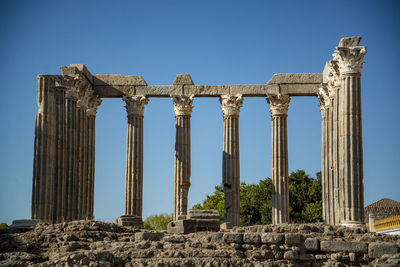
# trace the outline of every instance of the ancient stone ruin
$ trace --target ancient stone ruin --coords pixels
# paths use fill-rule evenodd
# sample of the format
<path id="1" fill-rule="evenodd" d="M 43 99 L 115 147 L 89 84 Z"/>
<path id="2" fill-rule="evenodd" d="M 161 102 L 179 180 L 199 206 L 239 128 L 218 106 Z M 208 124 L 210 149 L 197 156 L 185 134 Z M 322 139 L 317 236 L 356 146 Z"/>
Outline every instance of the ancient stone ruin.
<path id="1" fill-rule="evenodd" d="M 176 120 L 175 170 L 174 181 L 174 221 L 187 219 L 187 199 L 190 186 L 191 167 L 190 146 L 190 120 L 195 98 L 204 97 L 216 97 L 220 99 L 223 118 L 223 152 L 222 181 L 224 186 L 226 211 L 225 220 L 230 227 L 239 225 L 239 203 L 240 171 L 239 148 L 239 113 L 245 97 L 266 97 L 272 117 L 271 175 L 273 184 L 272 201 L 273 224 L 290 223 L 289 211 L 287 124 L 287 117 L 290 99 L 299 96 L 319 97 L 322 122 L 322 168 L 323 214 L 324 222 L 331 225 L 360 226 L 364 225 L 363 202 L 363 161 L 361 115 L 361 71 L 366 48 L 359 45 L 360 37 L 342 38 L 333 53 L 333 59 L 327 62 L 322 73 L 275 74 L 266 84 L 236 85 L 195 85 L 188 74 L 179 74 L 171 85 L 151 86 L 140 76 L 106 75 L 92 75 L 84 65 L 76 64 L 61 68 L 63 75 L 38 75 L 38 111 L 36 115 L 32 204 L 32 218 L 45 222 L 54 223 L 93 218 L 95 143 L 95 124 L 96 112 L 102 98 L 121 98 L 125 101 L 128 121 L 126 163 L 125 214 L 117 219 L 120 224 L 140 225 L 142 220 L 143 154 L 143 121 L 144 109 L 149 100 L 156 97 L 170 98 L 173 102 Z"/>

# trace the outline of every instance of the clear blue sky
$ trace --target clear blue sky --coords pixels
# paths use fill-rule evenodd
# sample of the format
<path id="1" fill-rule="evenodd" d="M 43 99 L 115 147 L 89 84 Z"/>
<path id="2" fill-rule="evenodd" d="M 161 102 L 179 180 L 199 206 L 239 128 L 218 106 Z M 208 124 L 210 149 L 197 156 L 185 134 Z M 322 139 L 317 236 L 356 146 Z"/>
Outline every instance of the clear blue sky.
<path id="1" fill-rule="evenodd" d="M 399 110 L 400 10 L 399 1 L 161 1 L 4 1 L 0 2 L 0 75 L 1 87 L 0 110 L 0 222 L 30 217 L 34 129 L 34 120 L 37 109 L 36 98 L 36 74 L 60 74 L 59 66 L 75 63 L 85 64 L 93 74 L 142 75 L 149 85 L 169 85 L 178 73 L 189 73 L 196 84 L 264 84 L 276 73 L 322 72 L 325 62 L 329 60 L 341 37 L 359 35 L 363 37 L 361 44 L 368 47 L 362 78 L 362 93 L 365 205 L 383 198 L 390 198 L 400 201 L 400 144 L 399 137 L 400 127 Z M 124 213 L 125 154 L 127 119 L 123 101 L 119 99 L 105 99 L 99 109 L 96 124 L 96 150 L 95 219 L 111 221 Z M 157 213 L 171 213 L 173 205 L 173 176 L 175 131 L 173 105 L 170 99 L 152 99 L 145 108 L 144 131 L 144 217 Z M 222 114 L 218 98 L 195 98 L 192 119 L 192 171 L 189 206 L 199 202 L 221 182 L 222 154 Z M 255 183 L 270 175 L 270 133 L 271 119 L 265 98 L 245 98 L 240 117 L 240 137 L 241 179 L 247 183 Z M 314 176 L 321 166 L 321 121 L 317 98 L 313 97 L 295 97 L 290 103 L 288 120 L 289 172 L 301 169 Z"/>

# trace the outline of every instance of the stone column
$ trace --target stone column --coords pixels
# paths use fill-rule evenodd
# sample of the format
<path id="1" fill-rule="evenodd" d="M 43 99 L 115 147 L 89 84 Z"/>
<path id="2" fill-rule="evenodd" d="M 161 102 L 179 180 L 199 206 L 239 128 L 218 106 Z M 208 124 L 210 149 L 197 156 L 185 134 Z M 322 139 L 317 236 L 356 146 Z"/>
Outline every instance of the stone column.
<path id="1" fill-rule="evenodd" d="M 239 114 L 243 101 L 242 95 L 222 95 L 220 98 L 221 106 L 223 113 L 224 123 L 223 146 L 223 168 L 222 172 L 225 198 L 225 207 L 226 211 L 224 221 L 231 224 L 231 226 L 240 226 L 240 168 L 239 145 Z"/>
<path id="2" fill-rule="evenodd" d="M 76 170 L 77 146 L 77 104 L 78 94 L 77 89 L 73 87 L 69 87 L 67 91 L 65 96 L 66 102 L 65 118 L 66 124 L 65 141 L 66 140 L 65 154 L 66 160 L 65 158 L 66 174 L 65 178 L 63 181 L 63 186 L 65 189 L 63 193 L 65 195 L 62 199 L 62 204 L 63 208 L 66 212 L 64 220 L 69 221 L 75 219 L 76 210 L 73 209 L 75 205 L 76 201 L 76 197 L 74 194 L 77 181 L 76 180 Z"/>
<path id="3" fill-rule="evenodd" d="M 125 224 L 124 220 L 135 221 L 131 223 L 142 223 L 142 207 L 143 185 L 143 122 L 144 106 L 148 103 L 148 99 L 144 96 L 123 96 L 123 99 L 126 103 L 126 108 L 128 115 L 127 143 L 126 166 L 125 198 L 125 215 L 121 219 L 121 224 Z"/>
<path id="4" fill-rule="evenodd" d="M 267 100 L 270 105 L 270 110 L 272 119 L 271 164 L 272 188 L 272 223 L 274 224 L 289 223 L 289 197 L 288 174 L 288 159 L 287 136 L 287 115 L 290 99 L 290 95 L 284 95 L 279 94 L 275 95 L 268 95 Z"/>
<path id="5" fill-rule="evenodd" d="M 176 130 L 175 153 L 174 183 L 174 210 L 173 217 L 174 221 L 182 218 L 186 218 L 187 211 L 188 193 L 190 185 L 191 167 L 191 156 L 190 121 L 193 106 L 192 106 L 194 95 L 188 96 L 181 95 L 179 96 L 170 96 L 174 104 L 174 109 L 176 121 Z"/>
<path id="6" fill-rule="evenodd" d="M 65 178 L 66 171 L 65 166 L 65 145 L 66 147 L 65 138 L 65 87 L 57 86 L 56 89 L 56 170 L 53 188 L 54 194 L 54 198 L 55 204 L 53 208 L 53 222 L 62 222 L 65 215 L 65 211 L 62 204 L 65 190 L 63 186 L 63 182 Z"/>
<path id="7" fill-rule="evenodd" d="M 323 73 L 323 83 L 324 81 L 322 92 L 320 89 L 320 95 L 322 95 L 325 103 L 325 131 L 324 138 L 325 142 L 323 147 L 324 151 L 324 163 L 325 167 L 322 170 L 325 194 L 326 194 L 325 201 L 325 209 L 324 222 L 328 224 L 338 224 L 340 206 L 339 203 L 339 175 L 338 168 L 339 164 L 338 141 L 338 133 L 339 127 L 338 123 L 339 93 L 340 84 L 339 77 L 339 68 L 336 61 L 332 60 L 326 63 Z"/>
<path id="8" fill-rule="evenodd" d="M 77 164 L 78 190 L 77 189 L 78 194 L 76 206 L 77 211 L 77 215 L 76 219 L 85 219 L 87 216 L 87 207 L 88 179 L 88 157 L 89 153 L 88 148 L 89 131 L 87 114 L 86 114 L 88 107 L 88 103 L 93 94 L 93 90 L 86 88 L 84 90 L 80 90 L 79 97 L 77 102 L 78 120 L 78 134 L 77 138 L 78 150 Z"/>
<path id="9" fill-rule="evenodd" d="M 56 99 L 55 78 L 47 75 L 39 75 L 37 78 L 38 93 L 37 98 L 38 110 L 35 121 L 35 134 L 34 157 L 34 167 L 32 193 L 32 219 L 38 219 L 44 221 L 51 222 L 53 216 L 54 192 L 53 193 L 56 161 Z"/>
<path id="10" fill-rule="evenodd" d="M 340 73 L 341 89 L 339 118 L 340 128 L 340 174 L 342 177 L 343 207 L 341 217 L 341 224 L 350 227 L 365 227 L 364 222 L 364 203 L 363 180 L 363 158 L 361 116 L 361 87 L 360 83 L 361 71 L 363 64 L 362 60 L 366 52 L 366 48 L 358 46 L 361 37 L 354 37 L 350 38 L 343 38 L 339 44 L 333 55 L 339 66 Z"/>
<path id="11" fill-rule="evenodd" d="M 102 100 L 98 96 L 94 95 L 89 99 L 88 108 L 86 113 L 87 117 L 88 133 L 88 145 L 87 149 L 88 159 L 87 158 L 88 165 L 87 184 L 88 182 L 86 197 L 86 214 L 85 218 L 93 221 L 94 201 L 94 190 L 95 168 L 95 124 L 97 109 L 100 104 L 101 104 Z"/>
<path id="12" fill-rule="evenodd" d="M 330 170 L 329 157 L 328 159 L 330 149 L 329 144 L 330 129 L 329 124 L 330 119 L 329 108 L 330 101 L 326 84 L 322 84 L 319 90 L 318 97 L 320 104 L 320 109 L 322 122 L 321 127 L 322 131 L 321 138 L 322 136 L 321 149 L 321 169 L 322 195 L 323 221 L 326 223 L 330 223 L 329 217 L 330 211 L 330 190 L 329 183 L 330 181 L 329 176 Z"/>

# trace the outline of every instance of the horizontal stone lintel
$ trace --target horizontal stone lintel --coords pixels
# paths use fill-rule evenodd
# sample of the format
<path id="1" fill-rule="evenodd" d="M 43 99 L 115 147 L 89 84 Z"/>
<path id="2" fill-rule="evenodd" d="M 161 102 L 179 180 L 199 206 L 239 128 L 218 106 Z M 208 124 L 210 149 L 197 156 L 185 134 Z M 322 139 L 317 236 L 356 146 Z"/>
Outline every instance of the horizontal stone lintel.
<path id="1" fill-rule="evenodd" d="M 144 95 L 148 97 L 170 97 L 170 95 L 193 95 L 196 97 L 217 97 L 228 94 L 240 94 L 246 97 L 264 97 L 269 94 L 287 94 L 293 96 L 316 96 L 322 80 L 322 73 L 299 73 L 275 74 L 267 84 L 233 85 L 156 85 L 148 86 L 144 79 L 140 76 L 133 76 L 105 74 L 92 75 L 84 65 L 80 64 L 72 64 L 68 67 L 63 67 L 64 75 L 75 75 L 75 73 L 80 73 L 93 84 L 96 94 L 103 98 L 116 98 L 121 97 L 125 94 L 136 95 Z M 60 75 L 39 75 L 42 76 L 60 77 Z"/>
<path id="2" fill-rule="evenodd" d="M 292 84 L 264 84 L 242 85 L 164 85 L 146 86 L 124 85 L 95 85 L 94 88 L 96 92 L 100 97 L 107 98 L 114 98 L 121 97 L 125 94 L 142 95 L 149 97 L 170 97 L 170 95 L 193 95 L 196 97 L 219 97 L 220 95 L 233 94 L 233 95 L 240 94 L 246 97 L 263 97 L 269 94 L 288 94 L 292 96 L 316 96 L 321 83 L 314 83 L 296 84 Z"/>

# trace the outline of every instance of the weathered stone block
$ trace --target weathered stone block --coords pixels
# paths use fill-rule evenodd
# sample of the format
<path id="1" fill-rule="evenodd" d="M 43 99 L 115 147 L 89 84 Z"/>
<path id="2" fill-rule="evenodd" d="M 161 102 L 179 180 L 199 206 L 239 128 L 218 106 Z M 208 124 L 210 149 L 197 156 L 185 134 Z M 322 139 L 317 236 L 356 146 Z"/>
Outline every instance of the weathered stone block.
<path id="1" fill-rule="evenodd" d="M 261 242 L 263 243 L 270 244 L 275 244 L 279 243 L 283 241 L 284 236 L 283 234 L 269 233 L 264 233 L 266 234 L 262 234 L 261 238 Z"/>
<path id="2" fill-rule="evenodd" d="M 186 220 L 180 220 L 171 222 L 167 225 L 167 229 L 168 233 L 182 234 L 186 234 L 196 232 L 196 220 L 188 219 L 184 219 Z"/>
<path id="3" fill-rule="evenodd" d="M 236 95 L 237 94 L 241 94 L 247 96 L 265 96 L 269 93 L 271 93 L 268 91 L 269 87 L 265 84 L 254 84 L 252 85 L 230 85 L 230 94 Z"/>
<path id="4" fill-rule="evenodd" d="M 355 36 L 353 37 L 346 37 L 340 39 L 338 47 L 349 47 L 358 46 L 361 40 L 361 37 L 359 36 Z"/>
<path id="5" fill-rule="evenodd" d="M 159 241 L 164 237 L 164 233 L 162 232 L 137 232 L 139 233 L 135 233 L 135 241 L 141 241 L 145 240 L 154 241 Z"/>
<path id="6" fill-rule="evenodd" d="M 173 82 L 173 85 L 194 85 L 194 84 L 190 75 L 188 74 L 178 74 L 175 78 Z"/>
<path id="7" fill-rule="evenodd" d="M 228 94 L 230 93 L 230 90 L 228 85 L 185 85 L 184 89 L 184 93 L 185 95 L 189 95 L 193 94 L 196 96 L 216 96 Z"/>
<path id="8" fill-rule="evenodd" d="M 367 252 L 368 248 L 367 249 L 367 244 L 363 242 L 357 242 L 337 241 L 321 241 L 320 245 L 321 247 L 321 251 L 330 252 L 363 252 L 363 253 Z"/>
<path id="9" fill-rule="evenodd" d="M 116 217 L 115 223 L 122 226 L 128 226 L 140 228 L 143 228 L 143 222 L 141 217 L 127 215 L 123 215 L 117 218 Z"/>
<path id="10" fill-rule="evenodd" d="M 165 243 L 166 242 L 177 243 L 182 243 L 186 242 L 186 240 L 185 236 L 181 235 L 171 235 L 173 236 L 168 236 L 164 238 Z"/>
<path id="11" fill-rule="evenodd" d="M 231 243 L 242 244 L 243 242 L 243 234 L 241 233 L 225 233 L 223 237 L 223 240 L 227 243 Z"/>
<path id="12" fill-rule="evenodd" d="M 218 219 L 219 221 L 220 215 L 218 211 L 218 210 L 188 210 L 187 215 L 187 219 Z"/>
<path id="13" fill-rule="evenodd" d="M 95 86 L 102 85 L 113 85 L 111 86 L 118 85 L 132 85 L 130 86 L 137 85 L 146 86 L 147 84 L 143 78 L 142 76 L 130 76 L 120 75 L 104 74 L 94 75 L 94 84 Z"/>
<path id="14" fill-rule="evenodd" d="M 386 254 L 392 255 L 398 253 L 399 249 L 397 244 L 389 242 L 372 242 L 374 243 L 370 243 L 368 247 L 368 256 L 371 258 L 378 258 Z"/>
<path id="15" fill-rule="evenodd" d="M 182 95 L 183 93 L 183 86 L 181 85 L 165 86 L 167 85 L 159 85 L 157 86 L 136 86 L 135 89 L 135 93 L 136 95 L 155 96 L 160 96 L 168 97 L 171 95 Z"/>
<path id="16" fill-rule="evenodd" d="M 245 233 L 243 236 L 243 242 L 249 244 L 255 245 L 259 245 L 261 242 L 261 236 L 259 234 L 255 233 Z"/>
<path id="17" fill-rule="evenodd" d="M 307 238 L 304 242 L 304 246 L 306 250 L 311 251 L 318 251 L 319 249 L 319 239 L 315 238 Z"/>
<path id="18" fill-rule="evenodd" d="M 287 73 L 283 74 L 274 74 L 274 76 L 269 80 L 267 84 L 311 84 L 315 83 L 320 84 L 322 81 L 322 73 Z"/>
<path id="19" fill-rule="evenodd" d="M 286 251 L 283 256 L 284 259 L 293 260 L 295 260 L 299 258 L 299 255 L 297 251 Z"/>
<path id="20" fill-rule="evenodd" d="M 10 224 L 10 229 L 31 229 L 35 227 L 39 221 L 38 220 L 28 219 L 22 219 L 18 220 L 13 220 L 11 226 Z"/>
<path id="21" fill-rule="evenodd" d="M 286 234 L 285 237 L 285 243 L 289 245 L 297 245 L 301 243 L 303 236 L 300 234 Z"/>
<path id="22" fill-rule="evenodd" d="M 232 225 L 231 222 L 225 222 L 220 225 L 220 229 L 225 230 L 232 229 Z"/>

